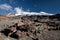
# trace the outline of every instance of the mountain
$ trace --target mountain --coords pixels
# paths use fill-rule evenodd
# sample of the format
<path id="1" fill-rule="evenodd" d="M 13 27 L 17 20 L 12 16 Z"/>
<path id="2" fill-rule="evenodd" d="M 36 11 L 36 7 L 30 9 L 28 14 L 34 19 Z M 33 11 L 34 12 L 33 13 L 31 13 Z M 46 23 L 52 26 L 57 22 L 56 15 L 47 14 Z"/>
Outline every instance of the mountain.
<path id="1" fill-rule="evenodd" d="M 43 35 L 38 35 L 38 37 L 36 38 L 41 37 L 39 39 L 42 38 L 43 40 L 47 39 L 47 40 L 50 39 L 50 40 L 52 39 L 52 40 L 59 39 L 60 36 L 59 36 L 60 34 L 59 33 L 60 33 L 59 29 L 60 30 L 60 20 L 59 20 L 60 14 L 55 14 L 55 15 L 46 15 L 47 13 L 44 13 L 42 12 L 45 15 L 30 15 L 30 14 L 25 16 L 17 15 L 17 16 L 10 16 L 10 17 L 7 16 L 6 15 L 0 15 L 1 19 L 3 16 L 4 18 L 9 18 L 10 20 L 7 21 L 5 20 L 5 21 L 0 22 L 0 29 L 1 31 L 5 31 L 5 29 L 10 28 L 10 27 L 13 27 L 13 25 L 12 24 L 16 25 L 15 22 L 18 23 L 18 28 L 20 28 L 20 27 L 32 27 L 33 28 L 34 27 L 35 28 L 35 27 L 39 27 L 40 30 L 40 33 L 42 33 Z M 13 36 L 13 34 L 12 35 L 13 37 L 10 37 L 13 38 L 12 40 L 13 40 L 17 38 L 14 38 L 15 36 Z M 6 36 L 6 35 L 1 35 L 1 37 L 0 38 L 2 39 L 2 36 L 4 37 L 4 36 Z M 12 14 L 9 14 L 9 15 L 12 15 Z M 20 20 L 20 18 L 22 19 Z M 5 25 L 7 26 L 5 27 Z M 7 32 L 5 32 L 6 34 Z M 16 34 L 16 32 L 14 32 Z M 51 34 L 52 36 L 50 36 Z M 25 38 L 26 36 L 24 36 Z M 5 38 L 3 38 L 4 40 Z M 16 19 L 18 19 L 16 20 Z M 56 19 L 58 19 L 56 20 Z M 1 25 L 1 24 L 3 24 Z M 9 27 L 9 26 L 11 26 Z M 8 30 L 8 31 L 10 31 Z M 42 31 L 44 31 L 42 32 Z M 56 34 L 58 34 L 56 35 Z M 44 36 L 44 35 L 46 35 Z M 55 37 L 55 36 L 57 36 Z M 56 37 L 58 37 L 56 38 Z M 30 16 L 29 15 L 30 15 Z M 13 19 L 13 20 L 12 20 Z M 25 29 L 25 28 L 24 28 Z M 1 29 L 2 29 L 2 30 Z M 18 30 L 17 30 L 18 31 Z M 24 30 L 25 31 L 25 30 Z M 24 32 L 25 33 L 25 32 Z M 54 34 L 54 35 L 53 34 Z M 7 38 L 7 37 L 6 37 Z M 46 37 L 47 37 L 47 38 Z M 49 37 L 49 38 L 48 37 Z"/>

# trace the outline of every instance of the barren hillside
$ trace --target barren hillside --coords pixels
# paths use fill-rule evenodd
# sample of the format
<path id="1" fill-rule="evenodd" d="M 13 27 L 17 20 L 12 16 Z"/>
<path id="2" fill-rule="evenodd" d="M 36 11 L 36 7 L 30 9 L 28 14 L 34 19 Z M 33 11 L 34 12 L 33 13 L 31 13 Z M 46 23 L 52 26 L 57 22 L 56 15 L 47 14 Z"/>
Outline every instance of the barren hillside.
<path id="1" fill-rule="evenodd" d="M 18 23 L 19 28 L 22 27 L 20 28 L 24 27 L 22 28 L 27 27 L 32 27 L 32 29 L 33 31 L 35 27 L 39 27 L 40 32 L 41 33 L 37 34 L 37 36 L 32 33 L 32 35 L 29 31 L 28 33 L 31 35 L 29 36 L 27 38 L 26 34 L 25 37 L 23 34 L 24 38 L 23 36 L 20 40 L 22 40 L 22 38 L 26 40 L 33 40 L 30 36 L 34 36 L 32 37 L 35 38 L 37 37 L 39 40 L 60 40 L 60 20 L 58 15 L 48 16 L 44 15 L 46 16 L 42 15 L 41 16 L 39 15 L 33 15 L 29 16 L 27 15 L 25 16 L 21 16 L 9 17 L 9 21 L 8 19 L 7 21 L 8 17 L 4 16 L 1 16 L 0 19 L 3 21 L 0 21 L 0 31 L 2 31 L 10 27 L 11 26 L 12 26 L 16 23 Z M 4 33 L 0 33 L 0 39 L 3 40 L 18 40 L 16 38 L 12 37 L 7 38 L 7 37 Z M 23 32 L 21 33 L 25 33 L 27 32 Z M 33 39 L 36 40 L 38 39 Z M 21 32 L 21 29 L 20 30 Z M 30 30 L 30 29 L 29 28 L 29 30 Z M 5 33 L 6 33 L 6 32 L 5 31 Z"/>

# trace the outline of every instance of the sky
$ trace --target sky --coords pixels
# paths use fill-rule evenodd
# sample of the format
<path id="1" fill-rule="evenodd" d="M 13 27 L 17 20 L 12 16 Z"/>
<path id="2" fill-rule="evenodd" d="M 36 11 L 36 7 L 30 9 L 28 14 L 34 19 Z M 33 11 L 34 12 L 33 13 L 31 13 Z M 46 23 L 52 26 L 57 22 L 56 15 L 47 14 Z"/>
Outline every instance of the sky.
<path id="1" fill-rule="evenodd" d="M 26 12 L 37 12 L 35 13 L 43 12 L 52 13 L 53 14 L 60 13 L 60 0 L 0 0 L 0 14 L 5 14 L 12 13 L 16 13 L 21 12 L 21 10 L 25 11 Z"/>

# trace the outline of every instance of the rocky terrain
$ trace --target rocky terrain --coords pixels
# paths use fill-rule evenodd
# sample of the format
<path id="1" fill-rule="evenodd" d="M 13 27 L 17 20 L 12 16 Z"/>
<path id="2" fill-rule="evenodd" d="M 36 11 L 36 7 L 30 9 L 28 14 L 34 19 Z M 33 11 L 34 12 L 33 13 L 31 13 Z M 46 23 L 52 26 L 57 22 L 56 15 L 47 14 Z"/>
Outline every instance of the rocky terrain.
<path id="1" fill-rule="evenodd" d="M 6 17 L 5 15 L 5 18 L 4 16 L 0 17 L 0 31 L 1 31 L 8 28 L 16 23 L 18 23 L 18 26 L 22 26 L 20 27 L 24 26 L 25 28 L 25 25 L 29 25 L 31 26 L 32 24 L 32 27 L 37 27 L 35 26 L 39 27 L 40 33 L 37 34 L 37 36 L 35 35 L 32 37 L 37 38 L 36 37 L 40 40 L 60 40 L 60 17 L 59 19 L 60 15 L 60 14 L 58 14 L 54 15 L 50 16 L 52 15 L 48 16 L 50 15 L 35 15 L 27 16 L 29 15 L 24 16 L 20 16 L 10 17 Z M 3 33 L 0 32 L 0 40 L 33 40 L 31 37 L 25 36 L 19 39 L 11 38 L 13 37 L 8 37 Z M 2 17 L 3 17 L 4 17 L 3 19 Z M 34 39 L 36 40 L 38 39 Z M 29 26 L 27 26 L 27 27 L 28 27 Z"/>

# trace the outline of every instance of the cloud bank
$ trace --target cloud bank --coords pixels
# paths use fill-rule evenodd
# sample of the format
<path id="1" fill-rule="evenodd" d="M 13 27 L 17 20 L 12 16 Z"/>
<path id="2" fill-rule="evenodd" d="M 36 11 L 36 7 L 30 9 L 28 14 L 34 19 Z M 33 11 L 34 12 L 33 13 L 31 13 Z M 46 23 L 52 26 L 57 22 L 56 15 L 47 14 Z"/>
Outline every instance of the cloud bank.
<path id="1" fill-rule="evenodd" d="M 18 7 L 14 8 L 14 10 L 11 10 L 12 8 L 13 7 L 7 4 L 1 4 L 0 7 L 0 9 L 3 9 L 9 11 L 7 10 L 15 11 L 14 14 L 15 12 L 15 16 L 22 15 L 52 15 L 54 14 L 43 12 L 38 12 L 40 13 L 36 12 L 33 12 L 25 11 Z M 11 15 L 11 12 L 10 13 Z"/>
<path id="2" fill-rule="evenodd" d="M 54 14 L 43 12 L 33 12 L 25 11 L 20 8 L 19 9 L 18 7 L 14 9 L 16 12 L 15 16 L 22 15 L 52 15 Z"/>
<path id="3" fill-rule="evenodd" d="M 13 8 L 9 5 L 7 4 L 0 4 L 0 9 L 2 9 L 9 10 Z"/>

